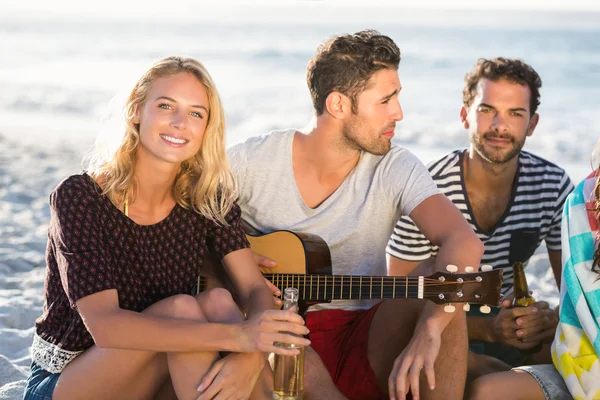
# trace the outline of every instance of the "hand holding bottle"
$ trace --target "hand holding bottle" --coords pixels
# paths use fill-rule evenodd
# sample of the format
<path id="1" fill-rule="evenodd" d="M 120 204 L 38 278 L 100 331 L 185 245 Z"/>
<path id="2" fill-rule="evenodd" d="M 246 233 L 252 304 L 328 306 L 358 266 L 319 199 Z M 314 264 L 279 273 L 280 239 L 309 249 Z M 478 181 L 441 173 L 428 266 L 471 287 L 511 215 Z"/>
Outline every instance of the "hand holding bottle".
<path id="1" fill-rule="evenodd" d="M 493 341 L 521 349 L 528 349 L 536 346 L 539 342 L 525 342 L 521 341 L 522 332 L 519 336 L 517 332 L 521 330 L 524 323 L 529 325 L 531 321 L 538 319 L 538 314 L 539 310 L 536 306 L 520 307 L 513 307 L 511 300 L 504 300 L 502 304 L 502 308 L 494 320 L 492 329 Z"/>
<path id="2" fill-rule="evenodd" d="M 526 318 L 517 318 L 516 322 L 519 327 L 516 333 L 522 342 L 527 343 L 551 342 L 554 336 L 558 322 L 558 317 L 554 310 L 550 308 L 548 303 L 544 301 L 540 301 L 532 304 L 531 307 L 535 307 L 539 310 L 532 317 Z"/>
<path id="3" fill-rule="evenodd" d="M 541 340 L 553 335 L 557 324 L 557 320 L 553 323 L 554 319 L 549 319 L 555 315 L 546 302 L 536 302 L 529 289 L 526 277 L 524 263 L 520 261 L 513 262 L 514 296 L 512 304 L 516 309 L 528 309 L 533 313 L 530 315 L 526 315 L 516 318 L 515 323 L 518 327 L 515 333 L 520 343 L 527 345 L 526 347 L 516 346 L 526 352 L 536 353 L 542 349 Z"/>
<path id="4" fill-rule="evenodd" d="M 299 350 L 294 348 L 287 348 L 274 345 L 277 342 L 291 344 L 302 347 L 310 345 L 310 341 L 301 336 L 308 334 L 308 330 L 304 324 L 304 320 L 299 315 L 292 311 L 267 310 L 250 318 L 241 324 L 241 333 L 238 342 L 239 349 L 238 352 L 254 352 L 258 351 L 266 353 L 272 353 L 286 355 L 295 355 L 299 354 Z"/>

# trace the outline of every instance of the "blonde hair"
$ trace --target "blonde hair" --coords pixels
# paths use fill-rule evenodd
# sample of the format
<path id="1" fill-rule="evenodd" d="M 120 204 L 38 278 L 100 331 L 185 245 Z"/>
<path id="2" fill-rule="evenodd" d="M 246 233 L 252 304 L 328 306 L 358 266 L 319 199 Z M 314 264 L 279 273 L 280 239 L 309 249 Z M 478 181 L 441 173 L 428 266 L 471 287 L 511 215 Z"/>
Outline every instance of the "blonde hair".
<path id="1" fill-rule="evenodd" d="M 206 87 L 209 106 L 208 121 L 200 150 L 190 159 L 183 161 L 177 174 L 172 189 L 172 193 L 177 203 L 184 208 L 191 208 L 211 220 L 226 225 L 225 217 L 235 201 L 235 182 L 227 160 L 225 148 L 225 116 L 221 101 L 214 83 L 205 67 L 199 62 L 191 58 L 175 57 L 166 57 L 156 62 L 142 76 L 134 86 L 123 108 L 125 123 L 125 131 L 115 149 L 111 151 L 102 140 L 98 140 L 88 158 L 87 173 L 99 183 L 103 192 L 119 209 L 123 209 L 126 201 L 133 202 L 136 191 L 136 185 L 134 172 L 138 148 L 140 144 L 139 125 L 133 124 L 133 118 L 146 101 L 152 85 L 158 79 L 184 72 L 192 74 Z"/>

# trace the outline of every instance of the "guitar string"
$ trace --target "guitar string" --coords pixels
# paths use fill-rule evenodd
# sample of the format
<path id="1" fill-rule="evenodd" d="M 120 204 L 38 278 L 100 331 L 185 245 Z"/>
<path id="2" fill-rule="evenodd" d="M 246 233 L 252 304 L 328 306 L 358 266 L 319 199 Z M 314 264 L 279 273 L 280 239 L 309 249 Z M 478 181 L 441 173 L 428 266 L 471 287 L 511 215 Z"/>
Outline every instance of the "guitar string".
<path id="1" fill-rule="evenodd" d="M 284 279 L 310 279 L 311 277 L 314 279 L 330 279 L 330 278 L 338 280 L 339 279 L 345 279 L 349 280 L 351 278 L 360 280 L 361 276 L 363 280 L 371 280 L 371 276 L 349 275 L 330 275 L 308 274 L 263 274 L 263 276 L 268 277 L 277 277 L 279 278 L 284 277 Z M 394 279 L 400 281 L 406 281 L 407 277 L 399 276 L 373 276 L 373 281 L 381 281 L 381 279 L 388 281 Z M 440 281 L 439 279 L 424 277 L 422 277 L 424 281 L 432 282 L 447 283 L 460 283 L 455 281 Z M 421 279 L 418 277 L 408 277 L 408 280 L 411 281 L 417 281 Z M 466 282 L 467 280 L 463 281 Z"/>
<path id="2" fill-rule="evenodd" d="M 390 282 L 390 279 L 384 279 L 383 285 L 379 282 L 371 282 L 370 278 L 365 282 L 356 282 L 352 284 L 348 282 L 338 282 L 342 280 L 338 278 L 334 280 L 329 278 L 330 282 L 326 282 L 324 278 L 314 279 L 309 284 L 310 277 L 306 278 L 304 277 L 300 278 L 296 277 L 292 278 L 276 278 L 272 275 L 262 275 L 271 281 L 284 282 L 296 281 L 296 282 L 308 285 L 334 285 L 338 287 L 374 286 L 375 287 L 397 287 L 401 286 L 404 287 L 416 287 L 420 286 L 418 280 L 410 279 L 408 285 L 405 284 L 406 279 L 400 279 L 396 282 Z M 429 280 L 424 279 L 423 286 L 436 286 L 459 285 L 463 285 L 473 283 L 483 283 L 475 280 L 467 280 L 460 282 L 451 281 L 441 282 L 435 279 Z M 345 280 L 349 280 L 349 278 L 342 278 Z M 380 281 L 379 277 L 376 281 Z M 269 279 L 270 276 L 274 279 Z"/>
<path id="3" fill-rule="evenodd" d="M 455 299 L 448 302 L 458 302 L 460 303 L 467 302 L 475 304 L 479 303 L 484 304 L 489 304 L 486 302 L 482 302 L 483 299 L 479 299 L 479 301 L 474 301 L 471 299 L 467 301 L 470 297 L 469 295 L 465 295 L 465 299 Z M 335 295 L 331 291 L 329 297 L 325 294 L 321 297 L 320 292 L 324 289 L 319 288 L 315 296 L 316 298 L 311 300 L 318 300 L 321 298 L 325 298 L 331 297 L 332 300 L 335 299 Z M 438 298 L 438 294 L 434 293 L 423 293 L 423 299 L 430 298 Z M 358 287 L 362 290 L 359 291 L 362 292 L 366 286 L 361 287 L 357 286 L 344 285 L 342 288 L 351 288 Z M 391 286 L 383 286 L 384 289 L 391 289 Z M 400 287 L 396 286 L 396 289 L 401 289 L 406 288 L 406 286 Z M 418 287 L 418 285 L 413 285 L 408 288 L 414 288 Z M 312 288 L 317 288 L 316 284 L 312 284 Z M 377 299 L 377 296 L 372 296 L 373 299 Z M 311 293 L 315 290 L 313 289 L 309 289 Z M 402 294 L 401 290 L 397 293 Z M 405 298 L 400 296 L 397 298 Z M 415 294 L 412 291 L 411 294 Z M 433 286 L 432 284 L 428 286 Z M 381 285 L 378 286 L 381 287 Z"/>
<path id="4" fill-rule="evenodd" d="M 371 283 L 370 280 L 367 282 L 356 282 L 351 284 L 348 282 L 342 282 L 341 285 L 338 279 L 327 282 L 323 279 L 314 279 L 311 283 L 309 278 L 302 278 L 300 279 L 296 277 L 292 278 L 275 278 L 269 279 L 273 275 L 262 275 L 272 282 L 283 283 L 289 283 L 289 282 L 301 284 L 308 286 L 317 286 L 315 285 L 342 287 L 366 287 L 370 286 L 387 288 L 414 287 L 419 287 L 420 285 L 416 280 L 410 280 L 408 285 L 405 284 L 406 280 L 402 279 L 396 282 L 392 282 L 386 281 L 382 284 L 378 282 Z M 479 284 L 484 283 L 474 280 L 466 280 L 462 282 L 457 282 L 453 281 L 449 282 L 442 282 L 435 280 L 425 281 L 423 283 L 422 287 L 430 287 L 456 285 L 460 285 Z"/>

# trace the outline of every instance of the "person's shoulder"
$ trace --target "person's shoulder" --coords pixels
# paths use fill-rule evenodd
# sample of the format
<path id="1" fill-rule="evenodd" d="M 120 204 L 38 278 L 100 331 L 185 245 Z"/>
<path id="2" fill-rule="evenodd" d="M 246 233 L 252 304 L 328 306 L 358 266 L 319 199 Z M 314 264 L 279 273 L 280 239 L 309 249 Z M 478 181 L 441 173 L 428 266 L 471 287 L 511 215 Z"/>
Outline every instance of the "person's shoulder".
<path id="1" fill-rule="evenodd" d="M 254 153 L 261 148 L 268 148 L 274 146 L 276 147 L 288 143 L 290 138 L 289 136 L 294 134 L 295 129 L 288 129 L 286 130 L 279 130 L 271 131 L 265 134 L 256 136 L 252 136 L 231 145 L 227 150 L 229 155 L 238 155 L 250 153 Z"/>
<path id="2" fill-rule="evenodd" d="M 53 190 L 52 195 L 65 196 L 74 196 L 79 197 L 93 193 L 94 189 L 96 186 L 92 179 L 89 175 L 83 173 L 69 176 L 59 183 L 55 189 Z"/>
<path id="3" fill-rule="evenodd" d="M 549 201 L 551 198 L 560 207 L 563 203 L 566 197 L 574 188 L 573 183 L 565 170 L 557 165 L 539 156 L 522 150 L 519 156 L 519 174 L 518 185 L 522 188 L 530 192 L 533 190 L 536 194 Z M 552 198 L 542 194 L 552 192 L 556 194 Z M 543 190 L 538 189 L 543 188 Z"/>
<path id="4" fill-rule="evenodd" d="M 96 184 L 90 176 L 85 173 L 74 175 L 68 177 L 58 184 L 56 188 L 51 193 L 49 197 L 49 201 L 51 208 L 56 209 L 66 207 L 78 207 L 87 208 L 92 204 L 97 204 L 102 195 L 100 187 Z"/>
<path id="5" fill-rule="evenodd" d="M 393 143 L 388 152 L 384 155 L 377 155 L 363 151 L 361 158 L 361 164 L 366 165 L 370 165 L 376 170 L 382 173 L 390 173 L 396 175 L 412 169 L 417 164 L 423 165 L 422 161 L 414 154 L 404 147 L 394 144 Z"/>
<path id="6" fill-rule="evenodd" d="M 420 164 L 426 167 L 434 178 L 439 174 L 444 175 L 460 164 L 459 163 L 460 157 L 463 150 L 456 150 L 436 160 L 430 162 L 426 164 L 413 153 L 404 147 L 395 144 L 391 146 L 390 150 L 383 158 L 384 162 L 389 165 L 395 165 L 401 168 L 405 168 L 409 165 Z"/>
<path id="7" fill-rule="evenodd" d="M 428 169 L 433 178 L 438 178 L 443 177 L 450 173 L 460 172 L 460 161 L 465 149 L 459 149 L 451 152 L 439 158 L 428 163 L 427 166 Z"/>
<path id="8" fill-rule="evenodd" d="M 384 160 L 393 162 L 404 161 L 409 161 L 418 160 L 417 156 L 406 148 L 396 144 L 392 144 L 389 151 L 383 156 L 379 156 Z M 378 156 L 373 156 L 376 157 Z"/>
<path id="9" fill-rule="evenodd" d="M 535 154 L 525 151 L 520 151 L 519 158 L 524 171 L 528 172 L 537 173 L 543 174 L 566 175 L 566 171 L 561 167 Z"/>

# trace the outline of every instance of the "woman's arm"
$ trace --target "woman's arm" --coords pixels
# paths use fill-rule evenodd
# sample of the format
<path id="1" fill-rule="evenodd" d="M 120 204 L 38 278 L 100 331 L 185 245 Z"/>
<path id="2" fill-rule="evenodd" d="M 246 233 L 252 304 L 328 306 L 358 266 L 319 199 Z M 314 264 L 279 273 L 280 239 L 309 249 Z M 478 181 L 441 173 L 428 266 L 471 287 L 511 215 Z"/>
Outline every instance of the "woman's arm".
<path id="1" fill-rule="evenodd" d="M 276 352 L 280 354 L 290 355 L 294 353 L 272 345 L 277 341 L 306 346 L 305 339 L 280 332 L 293 332 L 299 335 L 306 333 L 299 316 L 293 313 L 280 311 L 267 311 L 258 318 L 238 324 L 218 324 L 179 318 L 160 317 L 121 309 L 118 305 L 118 295 L 116 290 L 106 290 L 82 298 L 76 302 L 79 313 L 98 347 L 153 351 L 158 352 L 226 351 L 243 352 Z"/>
<path id="2" fill-rule="evenodd" d="M 248 317 L 250 317 L 265 310 L 273 309 L 274 305 L 272 292 L 267 286 L 263 277 L 250 249 L 246 248 L 229 253 L 223 259 L 224 266 L 231 280 L 234 285 L 243 307 Z"/>

